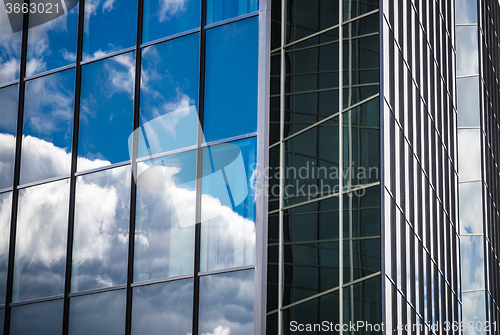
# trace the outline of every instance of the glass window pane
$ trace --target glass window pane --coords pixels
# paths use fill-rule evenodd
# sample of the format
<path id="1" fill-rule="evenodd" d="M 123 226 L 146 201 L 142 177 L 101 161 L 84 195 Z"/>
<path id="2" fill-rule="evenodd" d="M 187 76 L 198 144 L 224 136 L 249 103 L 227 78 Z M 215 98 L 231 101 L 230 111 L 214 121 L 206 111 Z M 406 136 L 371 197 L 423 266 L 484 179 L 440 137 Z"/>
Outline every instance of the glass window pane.
<path id="1" fill-rule="evenodd" d="M 83 60 L 98 57 L 130 47 L 134 46 L 136 42 L 137 0 L 103 1 L 98 0 L 94 1 L 87 1 L 85 4 L 85 16 L 83 42 Z"/>
<path id="2" fill-rule="evenodd" d="M 485 288 L 484 275 L 484 246 L 483 248 L 484 241 L 484 236 L 461 236 L 460 241 L 461 267 L 461 276 L 462 290 L 483 289 Z"/>
<path id="3" fill-rule="evenodd" d="M 8 267 L 9 249 L 10 226 L 11 224 L 12 198 L 12 192 L 0 194 L 0 304 L 4 304 L 6 296 L 7 276 Z M 3 322 L 3 318 L 0 318 L 1 319 Z"/>
<path id="4" fill-rule="evenodd" d="M 476 26 L 457 26 L 456 29 L 457 58 L 456 63 L 456 68 L 457 76 L 469 75 L 478 74 L 479 69 L 478 64 L 478 34 Z"/>
<path id="5" fill-rule="evenodd" d="M 457 0 L 455 4 L 456 11 L 455 12 L 455 24 L 468 24 L 477 23 L 477 8 L 478 4 L 477 0 Z"/>
<path id="6" fill-rule="evenodd" d="M 13 13 L 9 15 L 2 9 L 0 12 L 0 84 L 19 79 L 20 60 L 22 39 L 22 15 L 17 15 Z"/>
<path id="7" fill-rule="evenodd" d="M 69 193 L 69 180 L 62 180 L 25 189 L 19 191 L 15 260 L 14 267 L 13 302 L 62 294 L 64 290 L 67 233 L 68 221 Z"/>
<path id="8" fill-rule="evenodd" d="M 132 329 L 131 333 L 141 335 L 146 334 L 150 335 L 177 334 L 189 334 L 192 332 L 193 294 L 193 279 L 182 280 L 152 285 L 148 285 L 134 288 L 133 293 L 132 320 Z"/>
<path id="9" fill-rule="evenodd" d="M 133 108 L 135 68 L 135 52 L 124 54 L 83 66 L 82 71 L 82 84 L 78 155 L 78 172 L 120 162 L 130 159 L 128 148 L 128 139 L 133 129 Z"/>
<path id="10" fill-rule="evenodd" d="M 134 282 L 194 273 L 194 231 L 196 200 L 196 150 L 151 161 L 138 163 L 137 190 L 134 271 Z"/>
<path id="11" fill-rule="evenodd" d="M 77 30 L 78 14 L 78 6 L 76 6 L 65 14 L 51 20 L 45 23 L 29 29 L 28 33 L 27 76 L 33 75 L 38 73 L 55 69 L 70 64 L 75 63 L 76 59 Z M 30 15 L 30 25 L 32 24 L 32 20 L 38 16 L 42 19 L 50 19 L 45 15 L 38 13 L 38 15 Z M 31 3 L 35 5 L 48 3 L 55 4 L 53 0 L 49 2 L 39 0 Z M 65 12 L 60 2 L 57 2 L 59 10 Z M 53 6 L 54 14 L 57 7 Z"/>
<path id="12" fill-rule="evenodd" d="M 258 11 L 258 0 L 207 0 L 207 12 L 206 23 L 209 24 L 220 21 L 228 19 L 253 12 Z"/>
<path id="13" fill-rule="evenodd" d="M 139 134 L 139 158 L 164 152 L 196 145 L 199 121 L 198 116 L 199 46 L 199 34 L 194 34 L 169 41 L 144 49 L 142 63 L 141 112 Z M 133 143 L 129 138 L 129 144 Z"/>
<path id="14" fill-rule="evenodd" d="M 207 30 L 206 39 L 205 99 L 204 122 L 204 135 L 207 142 L 223 139 L 254 132 L 257 130 L 257 99 L 258 77 L 258 17 L 244 20 Z"/>
<path id="15" fill-rule="evenodd" d="M 3 335 L 4 329 L 4 321 L 5 313 L 5 309 L 0 309 L 0 335 Z"/>
<path id="16" fill-rule="evenodd" d="M 458 168 L 460 182 L 479 180 L 481 179 L 481 149 L 481 133 L 480 129 L 458 129 L 458 140 L 459 144 L 458 146 L 459 170 Z"/>
<path id="17" fill-rule="evenodd" d="M 62 334 L 63 313 L 63 300 L 61 299 L 51 301 L 14 307 L 11 310 L 11 314 L 10 335 L 18 335 L 33 334 L 45 335 Z"/>
<path id="18" fill-rule="evenodd" d="M 0 119 L 0 189 L 8 188 L 13 186 L 14 165 L 17 129 L 18 103 L 18 85 L 14 85 L 1 89 L 0 90 L 0 106 L 2 106 L 2 116 Z"/>
<path id="19" fill-rule="evenodd" d="M 75 217 L 71 290 L 73 292 L 108 287 L 126 283 L 130 206 L 130 185 L 131 181 L 130 166 L 125 166 L 78 177 L 77 176 Z"/>
<path id="20" fill-rule="evenodd" d="M 74 106 L 75 69 L 65 71 L 26 82 L 25 93 L 25 102 L 21 162 L 20 184 L 24 184 L 55 177 L 69 175 L 71 166 L 72 137 Z"/>
<path id="21" fill-rule="evenodd" d="M 459 127 L 479 127 L 480 125 L 479 93 L 479 76 L 475 77 L 458 78 L 457 81 L 457 122 Z"/>
<path id="22" fill-rule="evenodd" d="M 203 148 L 203 164 L 201 230 L 201 263 L 200 270 L 204 271 L 254 264 L 255 234 L 255 208 L 253 183 L 252 176 L 254 172 L 256 160 L 256 137 L 244 140 Z"/>
<path id="23" fill-rule="evenodd" d="M 70 298 L 70 304 L 69 327 L 68 333 L 71 335 L 86 335 L 90 334 L 95 335 L 124 334 L 125 330 L 126 300 L 126 290 L 117 290 L 108 292 L 81 296 Z"/>
<path id="24" fill-rule="evenodd" d="M 473 324 L 475 326 L 477 322 L 479 322 L 484 325 L 486 320 L 486 299 L 484 290 L 477 292 L 466 292 L 462 294 L 462 320 L 465 325 Z M 465 335 L 482 335 L 486 333 L 484 330 L 486 328 L 478 326 L 479 331 L 474 327 L 464 327 L 466 328 L 463 333 Z"/>
<path id="25" fill-rule="evenodd" d="M 473 182 L 471 183 L 461 183 L 459 186 L 459 208 L 460 230 L 461 234 L 483 234 L 482 191 L 482 182 Z"/>
<path id="26" fill-rule="evenodd" d="M 195 0 L 171 1 L 153 0 L 144 0 L 143 11 L 143 43 L 151 41 L 199 27 L 200 25 L 200 10 L 201 0 Z"/>
<path id="27" fill-rule="evenodd" d="M 240 271 L 222 274 L 200 277 L 200 285 L 199 334 L 229 334 L 233 335 L 254 334 L 254 283 L 255 272 L 252 268 L 251 270 Z"/>

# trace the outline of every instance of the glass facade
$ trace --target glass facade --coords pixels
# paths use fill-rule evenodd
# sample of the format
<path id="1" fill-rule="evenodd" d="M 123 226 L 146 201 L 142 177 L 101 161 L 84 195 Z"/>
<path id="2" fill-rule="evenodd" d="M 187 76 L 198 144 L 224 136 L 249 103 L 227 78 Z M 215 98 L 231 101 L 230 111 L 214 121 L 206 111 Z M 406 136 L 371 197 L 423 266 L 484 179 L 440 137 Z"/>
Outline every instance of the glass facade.
<path id="1" fill-rule="evenodd" d="M 0 334 L 253 334 L 262 321 L 255 304 L 261 300 L 262 264 L 256 261 L 263 254 L 255 245 L 262 242 L 262 201 L 262 173 L 266 150 L 261 146 L 267 136 L 262 125 L 266 114 L 258 86 L 268 81 L 265 52 L 267 32 L 265 2 L 196 0 L 178 1 L 137 0 L 116 1 L 64 2 L 67 13 L 42 24 L 38 15 L 26 13 L 17 16 L 24 29 L 13 33 L 4 6 L 0 8 L 0 288 Z"/>

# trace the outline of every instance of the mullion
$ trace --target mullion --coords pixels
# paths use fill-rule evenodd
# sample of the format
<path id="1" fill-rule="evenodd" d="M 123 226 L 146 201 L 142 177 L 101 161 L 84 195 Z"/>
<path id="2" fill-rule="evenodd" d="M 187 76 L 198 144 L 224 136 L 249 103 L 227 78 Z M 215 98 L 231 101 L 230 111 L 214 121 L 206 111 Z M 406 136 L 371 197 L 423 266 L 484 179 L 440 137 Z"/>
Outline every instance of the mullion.
<path id="1" fill-rule="evenodd" d="M 16 227 L 18 208 L 18 197 L 19 191 L 17 187 L 19 185 L 20 177 L 21 153 L 21 145 L 23 126 L 24 107 L 25 87 L 25 82 L 24 78 L 26 74 L 28 32 L 29 24 L 29 18 L 28 13 L 24 13 L 23 18 L 23 25 L 19 80 L 18 93 L 18 112 L 16 136 L 16 147 L 14 167 L 14 175 L 12 195 L 12 208 L 11 217 L 10 236 L 8 265 L 7 282 L 5 307 L 4 320 L 4 334 L 8 335 L 10 331 L 10 321 L 12 297 L 14 271 L 16 232 Z M 24 0 L 24 2 L 29 8 L 30 0 Z"/>

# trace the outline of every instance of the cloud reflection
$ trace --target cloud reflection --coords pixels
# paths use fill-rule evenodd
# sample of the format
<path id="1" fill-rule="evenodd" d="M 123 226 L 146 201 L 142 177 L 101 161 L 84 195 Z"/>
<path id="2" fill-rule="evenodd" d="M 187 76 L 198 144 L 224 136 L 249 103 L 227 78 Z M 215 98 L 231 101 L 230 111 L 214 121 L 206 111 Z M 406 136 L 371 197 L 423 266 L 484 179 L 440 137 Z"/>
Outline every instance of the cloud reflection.
<path id="1" fill-rule="evenodd" d="M 0 84 L 1 84 L 18 79 L 19 75 L 21 44 L 21 32 L 13 33 L 9 21 L 6 11 L 0 9 Z"/>

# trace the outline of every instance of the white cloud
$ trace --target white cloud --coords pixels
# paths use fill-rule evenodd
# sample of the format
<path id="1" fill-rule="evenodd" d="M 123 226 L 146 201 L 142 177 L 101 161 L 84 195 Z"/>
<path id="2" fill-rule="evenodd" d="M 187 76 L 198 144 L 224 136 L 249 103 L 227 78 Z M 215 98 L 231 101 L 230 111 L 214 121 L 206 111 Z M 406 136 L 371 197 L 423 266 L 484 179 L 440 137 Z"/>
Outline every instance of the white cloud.
<path id="1" fill-rule="evenodd" d="M 202 335 L 231 335 L 230 328 L 221 326 L 217 326 L 212 333 L 202 333 Z"/>
<path id="2" fill-rule="evenodd" d="M 174 16 L 186 11 L 186 0 L 161 0 L 160 4 L 160 8 L 158 13 L 159 21 L 163 22 L 173 17 Z"/>

